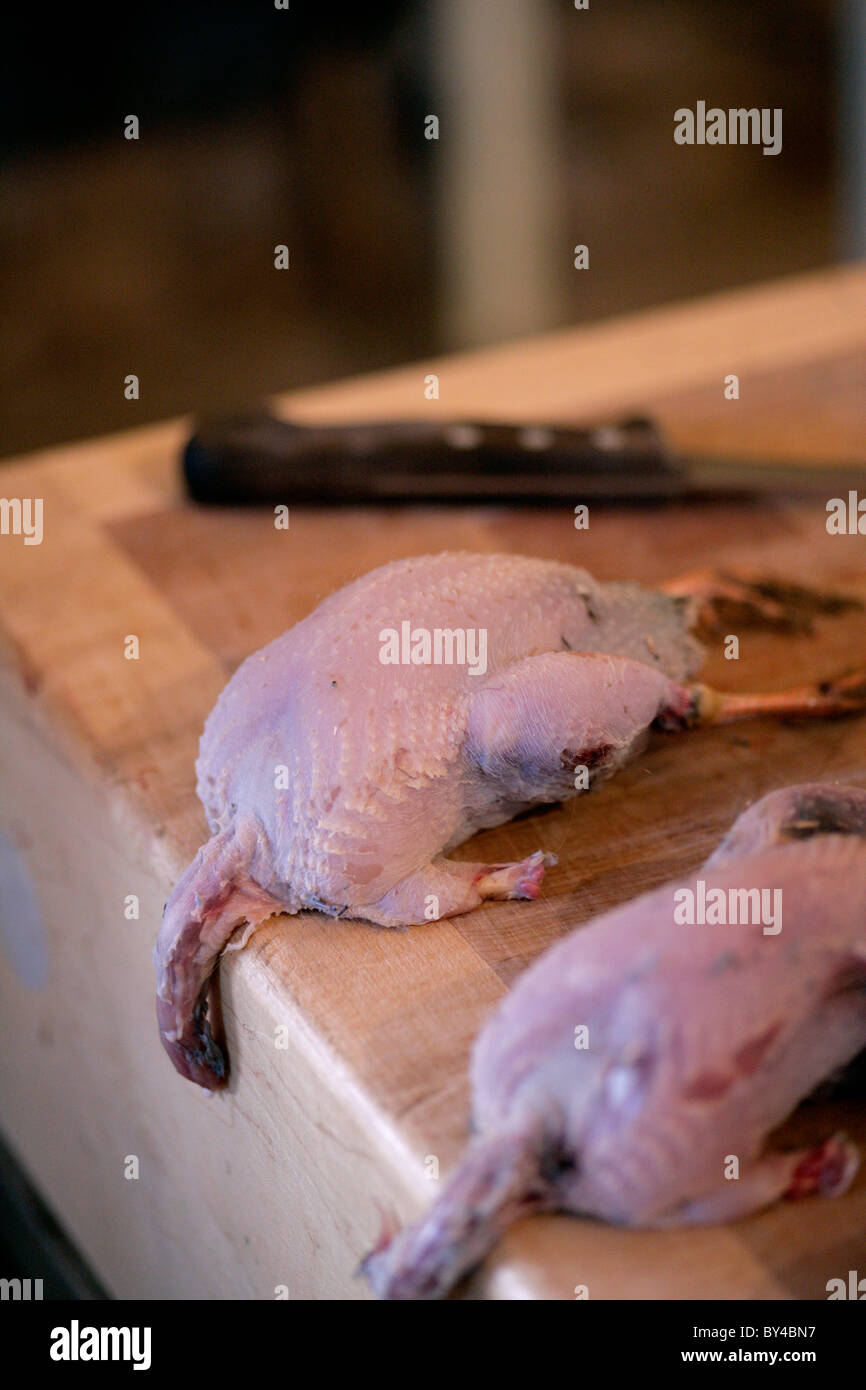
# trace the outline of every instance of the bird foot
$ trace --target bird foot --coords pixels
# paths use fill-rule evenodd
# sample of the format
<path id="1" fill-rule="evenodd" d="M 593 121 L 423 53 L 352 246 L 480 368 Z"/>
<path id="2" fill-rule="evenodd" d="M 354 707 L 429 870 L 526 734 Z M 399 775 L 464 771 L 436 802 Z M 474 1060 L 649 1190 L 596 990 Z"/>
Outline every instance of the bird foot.
<path id="1" fill-rule="evenodd" d="M 484 898 L 503 899 L 534 899 L 538 897 L 546 868 L 558 862 L 555 855 L 539 850 L 522 861 L 515 863 L 489 866 L 477 878 L 476 887 Z"/>
<path id="2" fill-rule="evenodd" d="M 790 632 L 812 632 L 814 617 L 823 614 L 835 614 L 864 607 L 858 599 L 765 577 L 749 577 L 745 574 L 707 568 L 696 570 L 663 584 L 661 589 L 672 596 L 692 598 L 696 606 L 695 624 L 703 635 L 710 636 L 740 625 L 756 626 Z"/>
<path id="3" fill-rule="evenodd" d="M 782 719 L 823 719 L 844 717 L 866 711 L 866 668 L 861 667 L 824 680 L 775 692 L 743 694 L 722 692 L 700 684 L 687 687 L 691 699 L 684 715 L 678 708 L 665 709 L 657 720 L 658 726 L 667 730 L 697 724 L 725 724 L 748 719 L 767 717 Z"/>
<path id="4" fill-rule="evenodd" d="M 855 1145 L 843 1134 L 839 1133 L 826 1140 L 823 1144 L 807 1152 L 794 1171 L 790 1184 L 784 1195 L 788 1200 L 796 1200 L 818 1193 L 825 1196 L 839 1196 L 848 1189 L 859 1167 L 859 1153 Z"/>

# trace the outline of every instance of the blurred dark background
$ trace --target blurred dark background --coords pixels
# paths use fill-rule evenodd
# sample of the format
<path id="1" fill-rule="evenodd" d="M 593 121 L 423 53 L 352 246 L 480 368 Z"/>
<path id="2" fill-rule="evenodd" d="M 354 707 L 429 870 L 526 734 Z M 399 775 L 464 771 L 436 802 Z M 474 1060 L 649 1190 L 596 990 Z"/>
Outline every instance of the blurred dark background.
<path id="1" fill-rule="evenodd" d="M 278 11 L 271 0 L 213 0 L 143 8 L 31 7 L 7 31 L 0 182 L 0 454 L 193 411 L 228 408 L 264 393 L 824 265 L 861 249 L 857 179 L 862 172 L 859 45 L 863 46 L 862 0 L 732 0 L 592 0 L 589 11 L 576 11 L 572 0 L 394 0 L 336 8 L 299 0 Z M 674 110 L 702 99 L 709 105 L 784 108 L 783 150 L 774 158 L 753 147 L 682 147 L 673 143 Z M 572 247 L 590 246 L 590 270 L 574 270 Z M 141 400 L 124 400 L 126 374 L 140 376 Z M 276 244 L 290 247 L 290 269 L 274 269 Z M 124 117 L 139 117 L 140 139 L 124 139 Z M 429 113 L 440 119 L 439 141 L 424 138 Z"/>

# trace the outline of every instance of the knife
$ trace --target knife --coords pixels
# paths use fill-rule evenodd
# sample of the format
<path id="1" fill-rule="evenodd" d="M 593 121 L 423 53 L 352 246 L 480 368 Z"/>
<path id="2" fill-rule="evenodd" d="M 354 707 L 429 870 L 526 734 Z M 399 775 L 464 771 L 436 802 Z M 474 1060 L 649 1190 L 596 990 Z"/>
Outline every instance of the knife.
<path id="1" fill-rule="evenodd" d="M 710 457 L 674 457 L 656 423 L 641 415 L 584 429 L 557 425 L 454 421 L 393 420 L 311 426 L 289 422 L 261 410 L 202 422 L 183 450 L 183 471 L 190 497 L 209 505 L 292 504 L 296 505 L 473 503 L 534 505 L 555 503 L 660 501 L 707 496 L 752 496 L 759 493 L 823 495 L 826 499 L 848 489 L 866 489 L 866 464 L 821 467 L 792 461 L 751 463 L 738 459 Z"/>

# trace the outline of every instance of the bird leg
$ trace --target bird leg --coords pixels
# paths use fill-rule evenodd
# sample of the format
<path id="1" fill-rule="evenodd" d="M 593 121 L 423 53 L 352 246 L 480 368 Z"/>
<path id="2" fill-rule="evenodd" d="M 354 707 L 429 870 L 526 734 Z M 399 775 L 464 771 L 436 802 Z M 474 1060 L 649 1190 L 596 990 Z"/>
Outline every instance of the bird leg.
<path id="1" fill-rule="evenodd" d="M 431 1299 L 443 1296 L 460 1277 L 481 1261 L 510 1225 L 522 1217 L 550 1208 L 550 1190 L 540 1173 L 541 1155 L 540 1138 L 531 1129 L 494 1135 L 476 1140 L 445 1184 L 442 1193 L 426 1215 L 390 1240 L 386 1234 L 358 1267 L 378 1296 L 392 1300 Z"/>
<path id="2" fill-rule="evenodd" d="M 658 585 L 659 590 L 673 597 L 690 598 L 695 604 L 695 626 L 703 636 L 710 636 L 740 625 L 756 626 L 791 632 L 811 633 L 814 617 L 823 614 L 834 614 L 863 608 L 862 602 L 852 597 L 823 591 L 766 577 L 749 577 L 744 574 L 706 567 L 695 570 Z"/>
<path id="3" fill-rule="evenodd" d="M 418 925 L 471 911 L 485 900 L 532 899 L 538 898 L 546 867 L 556 863 L 556 856 L 539 850 L 520 862 L 494 864 L 451 860 L 440 856 L 424 868 L 406 877 L 375 904 L 352 907 L 346 915 L 389 927 Z"/>
<path id="4" fill-rule="evenodd" d="M 647 1225 L 656 1228 L 668 1228 L 686 1225 L 714 1224 L 741 1218 L 767 1207 L 781 1198 L 796 1200 L 813 1195 L 839 1196 L 849 1188 L 859 1166 L 859 1151 L 844 1135 L 836 1134 L 816 1147 L 787 1153 L 768 1153 L 755 1162 L 743 1167 L 738 1178 L 724 1181 L 719 1188 L 703 1197 L 683 1204 L 650 1220 Z"/>
<path id="5" fill-rule="evenodd" d="M 774 692 L 745 694 L 718 691 L 706 685 L 695 683 L 685 687 L 691 697 L 685 710 L 676 705 L 665 708 L 656 719 L 656 726 L 669 731 L 701 725 L 722 725 L 749 719 L 767 717 L 786 719 L 834 718 L 863 712 L 866 708 L 866 670 L 861 668 L 833 678 Z"/>
<path id="6" fill-rule="evenodd" d="M 177 1071 L 210 1092 L 224 1088 L 228 1079 L 228 1062 L 218 1039 L 219 1023 L 214 1018 L 214 973 L 237 927 L 246 925 L 249 930 L 287 907 L 250 878 L 243 867 L 246 861 L 238 830 L 230 829 L 215 835 L 200 851 L 179 881 L 166 906 L 153 955 L 158 975 L 157 1014 L 162 1042 Z"/>

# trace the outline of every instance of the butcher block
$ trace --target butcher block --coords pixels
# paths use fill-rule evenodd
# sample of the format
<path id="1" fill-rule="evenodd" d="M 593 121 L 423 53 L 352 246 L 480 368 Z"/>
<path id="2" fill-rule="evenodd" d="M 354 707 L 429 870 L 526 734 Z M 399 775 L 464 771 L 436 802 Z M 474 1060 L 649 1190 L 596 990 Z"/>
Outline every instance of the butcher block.
<path id="1" fill-rule="evenodd" d="M 183 498 L 178 463 L 190 420 L 137 429 L 130 402 L 130 431 L 10 461 L 0 470 L 0 495 L 43 502 L 41 544 L 9 528 L 0 538 L 0 1131 L 105 1287 L 118 1298 L 335 1299 L 369 1297 L 355 1270 L 384 1223 L 418 1216 L 466 1142 L 469 1116 L 467 1062 L 474 1035 L 516 977 L 547 946 L 597 913 L 699 865 L 737 814 L 759 795 L 790 782 L 822 779 L 866 787 L 866 720 L 750 724 L 653 737 L 644 754 L 596 793 L 485 832 L 454 855 L 488 862 L 521 859 L 539 847 L 558 855 L 537 901 L 493 903 L 464 916 L 396 932 L 309 912 L 273 918 L 222 963 L 221 1000 L 233 1070 L 229 1090 L 211 1099 L 173 1071 L 156 1034 L 152 950 L 165 899 L 208 831 L 195 791 L 194 763 L 203 720 L 237 664 L 340 586 L 387 560 L 448 549 L 517 552 L 571 562 L 607 578 L 653 583 L 708 564 L 748 568 L 866 598 L 866 535 L 828 531 L 827 495 L 590 509 L 588 527 L 575 528 L 574 508 L 297 510 L 279 527 L 271 510 L 201 510 Z M 848 463 L 866 458 L 866 269 L 850 266 L 297 394 L 273 402 L 280 414 L 310 423 L 402 415 L 593 423 L 638 411 L 653 414 L 679 449 L 771 458 Z M 841 1199 L 784 1203 L 732 1226 L 661 1232 L 626 1231 L 559 1215 L 519 1223 L 459 1294 L 475 1299 L 589 1299 L 827 1298 L 826 1286 L 866 1260 L 866 1172 Z M 726 690 L 776 689 L 866 662 L 866 618 L 850 611 L 818 620 L 813 635 L 742 631 L 721 635 L 708 648 L 706 680 Z M 776 1141 L 819 1140 L 841 1128 L 866 1146 L 865 1107 L 849 1098 L 804 1105 Z M 424 392 L 431 373 L 439 378 L 438 400 Z"/>

